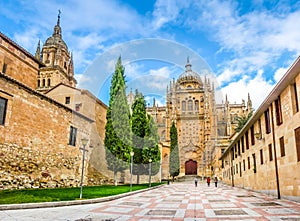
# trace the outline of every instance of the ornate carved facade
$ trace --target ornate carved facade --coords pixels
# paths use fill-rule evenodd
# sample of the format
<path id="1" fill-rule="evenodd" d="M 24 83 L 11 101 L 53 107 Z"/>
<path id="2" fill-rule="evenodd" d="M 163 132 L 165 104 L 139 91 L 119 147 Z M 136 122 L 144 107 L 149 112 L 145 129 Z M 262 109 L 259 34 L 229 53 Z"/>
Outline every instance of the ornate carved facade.
<path id="1" fill-rule="evenodd" d="M 167 179 L 168 175 L 170 132 L 170 128 L 173 121 L 175 122 L 178 132 L 178 139 L 180 163 L 180 176 L 187 175 L 198 175 L 203 176 L 221 175 L 221 164 L 218 159 L 228 144 L 229 137 L 234 133 L 235 122 L 234 117 L 247 115 L 252 109 L 251 101 L 249 96 L 246 106 L 244 101 L 240 104 L 230 104 L 226 98 L 225 104 L 216 104 L 214 84 L 205 76 L 204 83 L 199 74 L 193 71 L 188 59 L 185 70 L 177 79 L 170 82 L 170 86 L 167 89 L 166 107 L 159 107 L 154 104 L 153 107 L 148 108 L 147 111 L 155 120 L 158 126 L 158 130 L 160 137 L 162 153 L 162 176 Z"/>

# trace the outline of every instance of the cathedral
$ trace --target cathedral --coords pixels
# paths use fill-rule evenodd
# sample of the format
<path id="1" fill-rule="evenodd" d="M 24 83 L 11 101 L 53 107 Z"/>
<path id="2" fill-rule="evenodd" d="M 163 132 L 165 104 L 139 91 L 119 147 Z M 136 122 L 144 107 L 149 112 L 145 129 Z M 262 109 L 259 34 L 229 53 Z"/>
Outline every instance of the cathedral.
<path id="1" fill-rule="evenodd" d="M 175 80 L 171 81 L 167 89 L 166 100 L 166 106 L 162 107 L 157 107 L 154 101 L 153 107 L 148 107 L 147 111 L 155 120 L 158 126 L 158 131 L 161 139 L 162 159 L 162 175 L 165 179 L 168 175 L 169 150 L 170 140 L 170 128 L 174 120 L 176 124 L 178 135 L 178 139 L 180 163 L 180 172 L 179 176 L 192 175 L 196 175 L 204 177 L 211 176 L 221 176 L 221 164 L 218 159 L 228 144 L 229 137 L 235 133 L 234 129 L 236 125 L 236 117 L 246 116 L 253 110 L 251 100 L 249 95 L 247 105 L 244 100 L 239 104 L 232 104 L 227 100 L 227 96 L 224 104 L 217 104 L 215 100 L 215 91 L 214 84 L 206 77 L 202 80 L 199 74 L 192 70 L 192 65 L 187 58 L 184 72 Z"/>

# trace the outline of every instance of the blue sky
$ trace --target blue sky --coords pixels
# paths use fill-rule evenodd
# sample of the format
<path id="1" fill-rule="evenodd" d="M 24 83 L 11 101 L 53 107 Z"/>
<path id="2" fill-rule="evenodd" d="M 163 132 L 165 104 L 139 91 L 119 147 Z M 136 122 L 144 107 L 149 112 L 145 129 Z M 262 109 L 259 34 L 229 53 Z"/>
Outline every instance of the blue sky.
<path id="1" fill-rule="evenodd" d="M 38 40 L 43 43 L 52 33 L 57 20 L 58 10 L 61 9 L 61 24 L 63 37 L 74 57 L 75 71 L 79 86 L 90 90 L 106 103 L 109 84 L 109 76 L 113 71 L 116 60 L 121 54 L 124 65 L 129 89 L 137 87 L 149 98 L 154 94 L 161 97 L 158 102 L 163 103 L 166 87 L 170 79 L 179 77 L 183 70 L 188 55 L 193 69 L 203 76 L 209 75 L 213 78 L 221 92 L 217 100 L 223 100 L 226 93 L 230 102 L 240 103 L 250 93 L 255 108 L 257 108 L 285 72 L 299 55 L 300 49 L 300 1 L 267 1 L 257 0 L 249 1 L 193 0 L 153 0 L 141 1 L 137 0 L 119 1 L 113 0 L 105 1 L 97 0 L 43 1 L 33 0 L 29 2 L 24 0 L 1 0 L 0 15 L 0 31 L 33 54 L 35 53 Z M 150 90 L 143 91 L 146 87 Z"/>

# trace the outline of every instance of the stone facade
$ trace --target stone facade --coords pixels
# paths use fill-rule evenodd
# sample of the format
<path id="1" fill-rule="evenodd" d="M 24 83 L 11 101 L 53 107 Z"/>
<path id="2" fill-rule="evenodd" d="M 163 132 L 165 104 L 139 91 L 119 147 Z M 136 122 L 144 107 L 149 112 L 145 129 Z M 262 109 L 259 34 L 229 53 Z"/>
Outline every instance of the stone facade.
<path id="1" fill-rule="evenodd" d="M 39 68 L 43 66 L 38 60 L 25 50 L 12 41 L 7 37 L 0 32 L 0 69 L 1 73 L 5 74 L 28 86 L 33 89 L 36 89 L 37 83 L 37 79 Z"/>
<path id="2" fill-rule="evenodd" d="M 147 111 L 154 119 L 158 126 L 158 132 L 160 136 L 160 145 L 162 152 L 162 159 L 161 163 L 162 171 L 162 178 L 168 178 L 169 174 L 170 128 L 173 121 L 175 122 L 178 132 L 178 136 L 180 163 L 180 176 L 192 174 L 202 176 L 222 176 L 220 156 L 229 143 L 229 139 L 232 134 L 236 123 L 233 117 L 247 115 L 252 109 L 251 101 L 249 96 L 247 106 L 244 101 L 240 104 L 232 104 L 226 99 L 225 104 L 216 104 L 215 99 L 215 92 L 214 85 L 210 83 L 210 79 L 205 78 L 203 82 L 199 74 L 192 70 L 189 60 L 185 66 L 186 70 L 178 77 L 177 81 L 173 80 L 167 90 L 167 96 L 166 106 L 162 107 L 156 106 L 154 101 L 153 107 L 148 107 Z"/>
<path id="3" fill-rule="evenodd" d="M 69 186 L 74 186 L 78 185 L 81 154 L 79 148 L 81 138 L 89 134 L 92 120 L 80 114 L 75 113 L 69 108 L 45 96 L 9 77 L 5 75 L 1 74 L 0 79 L 0 97 L 7 100 L 5 120 L 4 124 L 0 126 L 0 153 L 1 157 L 0 166 L 0 180 L 3 188 L 44 187 Z M 74 145 L 70 145 L 70 127 L 78 128 L 77 138 Z"/>
<path id="4" fill-rule="evenodd" d="M 300 95 L 300 59 L 298 58 L 268 96 L 243 129 L 232 142 L 221 157 L 223 164 L 223 174 L 224 182 L 229 184 L 259 191 L 274 195 L 278 197 L 288 198 L 300 201 L 300 110 L 299 101 Z"/>
<path id="5" fill-rule="evenodd" d="M 105 165 L 105 152 L 103 143 L 106 119 L 106 105 L 86 90 L 77 89 L 74 74 L 72 57 L 68 51 L 67 47 L 61 36 L 60 17 L 59 17 L 54 29 L 53 35 L 46 40 L 41 53 L 39 44 L 35 57 L 23 49 L 0 32 L 0 64 L 2 69 L 0 77 L 0 189 L 74 186 L 78 186 L 81 178 L 82 152 L 79 148 L 83 146 L 81 142 L 82 138 L 87 138 L 89 142 L 86 146 L 88 150 L 85 160 L 84 183 L 92 185 L 111 182 Z M 66 96 L 70 96 L 70 100 L 66 103 Z"/>
<path id="6" fill-rule="evenodd" d="M 73 59 L 71 54 L 68 50 L 67 44 L 64 41 L 62 37 L 62 31 L 60 25 L 60 15 L 58 15 L 57 23 L 54 27 L 53 34 L 45 42 L 42 48 L 42 51 L 40 51 L 40 41 L 38 44 L 35 57 L 39 60 L 41 60 L 45 66 L 40 68 L 37 78 L 37 90 L 41 92 L 46 92 L 57 85 L 63 83 L 70 86 L 75 87 L 77 82 L 74 77 Z"/>

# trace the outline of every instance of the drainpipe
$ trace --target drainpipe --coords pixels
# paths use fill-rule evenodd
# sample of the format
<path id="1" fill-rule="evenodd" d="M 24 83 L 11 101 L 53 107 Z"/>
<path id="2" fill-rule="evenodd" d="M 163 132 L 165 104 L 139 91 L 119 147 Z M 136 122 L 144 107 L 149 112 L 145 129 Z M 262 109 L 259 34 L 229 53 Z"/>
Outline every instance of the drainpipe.
<path id="1" fill-rule="evenodd" d="M 273 103 L 271 103 L 271 111 L 272 127 L 272 133 L 273 145 L 274 153 L 275 169 L 276 178 L 277 190 L 277 196 L 279 200 L 281 198 L 280 193 L 279 177 L 278 172 L 277 158 L 276 149 L 275 134 L 274 127 L 275 129 L 274 125 L 273 110 Z"/>

